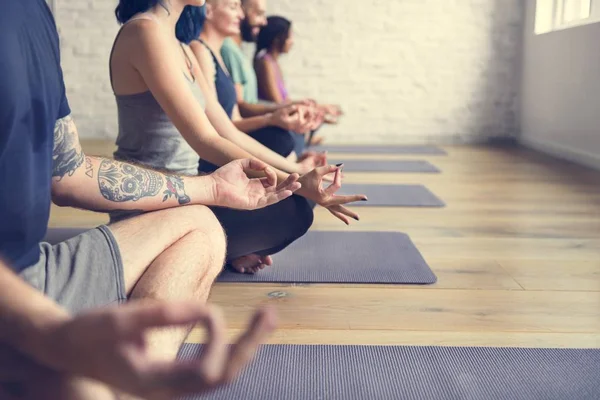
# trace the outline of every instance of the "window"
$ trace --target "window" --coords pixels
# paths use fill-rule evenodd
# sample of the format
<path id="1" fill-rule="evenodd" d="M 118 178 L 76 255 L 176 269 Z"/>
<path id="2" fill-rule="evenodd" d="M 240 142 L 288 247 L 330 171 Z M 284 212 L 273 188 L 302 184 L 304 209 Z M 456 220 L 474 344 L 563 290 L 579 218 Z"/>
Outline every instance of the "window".
<path id="1" fill-rule="evenodd" d="M 541 34 L 572 27 L 591 23 L 600 22 L 600 0 L 536 0 L 535 29 L 535 34 Z"/>

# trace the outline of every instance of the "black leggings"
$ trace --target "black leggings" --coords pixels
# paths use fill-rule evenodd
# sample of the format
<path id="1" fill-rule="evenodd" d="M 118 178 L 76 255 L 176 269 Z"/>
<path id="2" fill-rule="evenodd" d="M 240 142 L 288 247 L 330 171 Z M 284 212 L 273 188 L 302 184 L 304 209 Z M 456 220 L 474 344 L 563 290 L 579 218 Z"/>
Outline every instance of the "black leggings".
<path id="1" fill-rule="evenodd" d="M 271 206 L 257 210 L 247 211 L 216 207 L 210 207 L 225 230 L 227 237 L 227 263 L 244 255 L 255 254 L 263 256 L 272 255 L 280 251 L 305 234 L 312 225 L 314 216 L 313 211 L 315 203 L 297 195 L 292 196 Z M 200 161 L 200 170 L 205 173 L 211 173 L 219 167 L 204 161 Z"/>
<path id="2" fill-rule="evenodd" d="M 313 210 L 316 204 L 298 195 L 292 195 L 291 197 L 265 208 L 251 211 L 245 211 L 215 207 L 211 208 L 225 230 L 227 237 L 227 263 L 244 255 L 255 254 L 263 256 L 272 255 L 282 250 L 306 233 L 313 223 Z M 291 133 L 280 128 L 274 127 L 267 127 L 251 133 L 250 136 L 279 154 L 286 157 L 294 151 L 295 143 Z M 212 173 L 219 167 L 201 159 L 199 166 L 199 173 Z"/>
<path id="3" fill-rule="evenodd" d="M 266 208 L 250 211 L 244 211 L 215 207 L 211 208 L 225 230 L 227 237 L 227 263 L 244 255 L 255 254 L 263 256 L 272 255 L 279 252 L 306 233 L 313 223 L 313 210 L 309 202 L 304 198 L 293 194 L 291 197 Z"/>
<path id="4" fill-rule="evenodd" d="M 295 149 L 296 143 L 292 135 L 297 135 L 281 128 L 271 126 L 249 133 L 248 135 L 273 151 L 284 157 L 288 157 Z"/>

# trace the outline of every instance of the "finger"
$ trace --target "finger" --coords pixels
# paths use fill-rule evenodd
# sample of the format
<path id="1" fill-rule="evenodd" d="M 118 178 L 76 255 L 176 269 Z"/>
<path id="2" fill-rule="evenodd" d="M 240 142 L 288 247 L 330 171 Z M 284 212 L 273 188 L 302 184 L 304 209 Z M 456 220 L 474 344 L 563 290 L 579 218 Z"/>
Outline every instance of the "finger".
<path id="1" fill-rule="evenodd" d="M 337 195 L 332 197 L 328 200 L 327 205 L 340 205 L 361 201 L 368 201 L 367 197 L 364 195 Z"/>
<path id="2" fill-rule="evenodd" d="M 349 220 L 346 216 L 339 212 L 333 209 L 329 208 L 328 207 L 329 212 L 342 221 L 347 225 L 350 225 L 350 221 Z"/>
<path id="3" fill-rule="evenodd" d="M 325 193 L 329 195 L 329 196 L 333 196 L 341 187 L 342 186 L 341 171 L 342 166 L 339 166 L 341 167 L 336 169 L 333 182 L 330 186 L 325 189 Z"/>
<path id="4" fill-rule="evenodd" d="M 317 174 L 322 177 L 330 173 L 335 172 L 338 168 L 338 166 L 332 165 L 328 165 L 324 166 L 315 168 Z"/>
<path id="5" fill-rule="evenodd" d="M 262 261 L 265 265 L 269 266 L 273 265 L 273 261 L 271 256 L 267 256 L 263 257 Z"/>
<path id="6" fill-rule="evenodd" d="M 261 171 L 268 167 L 268 165 L 264 162 L 260 160 L 253 158 L 246 158 L 248 159 L 242 159 L 237 161 L 241 163 L 242 167 L 245 171 L 248 170 Z"/>
<path id="7" fill-rule="evenodd" d="M 267 166 L 263 171 L 268 179 L 269 187 L 275 187 L 277 184 L 277 176 L 274 170 L 271 168 Z"/>
<path id="8" fill-rule="evenodd" d="M 272 194 L 268 196 L 265 202 L 264 207 L 267 207 L 271 205 L 275 204 L 284 200 L 291 196 L 292 196 L 293 192 L 290 190 L 282 190 L 284 191 L 277 192 Z"/>
<path id="9" fill-rule="evenodd" d="M 332 209 L 342 214 L 350 217 L 358 221 L 360 220 L 359 214 L 341 205 L 336 205 L 329 207 Z"/>
<path id="10" fill-rule="evenodd" d="M 227 365 L 223 378 L 224 382 L 230 382 L 238 375 L 240 371 L 254 356 L 260 344 L 265 341 L 275 329 L 276 323 L 274 310 L 270 308 L 265 308 L 258 311 L 253 317 L 249 327 L 246 331 L 231 348 Z"/>
<path id="11" fill-rule="evenodd" d="M 199 367 L 203 370 L 205 375 L 209 381 L 219 381 L 226 367 L 228 350 L 227 349 L 225 319 L 220 309 L 214 307 L 210 307 L 206 317 L 200 322 L 206 330 L 206 343 L 198 363 Z"/>
<path id="12" fill-rule="evenodd" d="M 296 183 L 300 176 L 296 173 L 292 173 L 281 184 L 277 186 L 276 190 L 278 191 L 283 190 L 289 189 L 294 183 Z"/>

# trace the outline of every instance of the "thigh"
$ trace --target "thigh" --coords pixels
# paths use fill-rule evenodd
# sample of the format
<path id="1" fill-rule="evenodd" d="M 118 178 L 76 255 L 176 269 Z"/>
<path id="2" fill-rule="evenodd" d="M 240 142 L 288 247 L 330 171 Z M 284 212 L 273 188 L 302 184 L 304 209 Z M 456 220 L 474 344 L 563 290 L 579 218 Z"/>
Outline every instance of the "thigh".
<path id="1" fill-rule="evenodd" d="M 174 244 L 194 230 L 200 229 L 207 234 L 223 234 L 218 221 L 209 208 L 203 206 L 191 205 L 151 212 L 109 225 L 110 229 L 119 249 L 123 265 L 125 286 L 127 293 L 129 293 L 154 260 Z"/>
<path id="2" fill-rule="evenodd" d="M 277 127 L 268 127 L 252 132 L 248 135 L 273 151 L 284 157 L 288 157 L 295 149 L 295 141 L 292 135 L 296 135 L 285 130 Z M 302 137 L 302 135 L 297 135 Z"/>
<path id="3" fill-rule="evenodd" d="M 309 202 L 301 196 L 294 195 L 282 201 L 262 209 L 250 211 L 245 211 L 222 208 L 213 208 L 214 213 L 226 232 L 227 238 L 227 261 L 250 254 L 271 255 L 288 245 L 306 233 L 314 221 L 313 211 Z"/>
<path id="4" fill-rule="evenodd" d="M 19 274 L 23 279 L 71 312 L 75 313 L 98 307 L 120 302 L 127 300 L 123 277 L 123 267 L 118 248 L 114 239 L 106 226 L 102 226 L 83 233 L 54 245 L 45 242 L 40 244 L 40 258 L 38 263 L 22 270 Z"/>

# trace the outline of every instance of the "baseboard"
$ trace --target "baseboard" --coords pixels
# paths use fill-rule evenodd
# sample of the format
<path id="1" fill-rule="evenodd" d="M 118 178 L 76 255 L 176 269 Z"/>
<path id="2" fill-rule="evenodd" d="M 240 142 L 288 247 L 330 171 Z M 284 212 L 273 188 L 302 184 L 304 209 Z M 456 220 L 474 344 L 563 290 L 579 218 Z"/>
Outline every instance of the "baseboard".
<path id="1" fill-rule="evenodd" d="M 594 154 L 565 146 L 560 144 L 543 142 L 538 140 L 520 137 L 518 142 L 523 146 L 557 158 L 569 161 L 580 165 L 598 170 L 600 170 L 600 154 Z"/>

